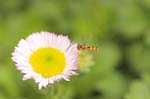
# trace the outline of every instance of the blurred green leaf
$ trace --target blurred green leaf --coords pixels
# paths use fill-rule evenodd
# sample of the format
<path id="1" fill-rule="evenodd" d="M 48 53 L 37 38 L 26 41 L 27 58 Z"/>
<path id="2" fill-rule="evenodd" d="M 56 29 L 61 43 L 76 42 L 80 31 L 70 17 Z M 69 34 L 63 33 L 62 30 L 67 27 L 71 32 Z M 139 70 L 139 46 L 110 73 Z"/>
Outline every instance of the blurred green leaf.
<path id="1" fill-rule="evenodd" d="M 132 67 L 130 67 L 136 71 L 136 72 L 140 73 L 149 72 L 150 70 L 150 61 L 149 63 L 150 55 L 150 50 L 145 47 L 142 43 L 135 43 L 137 44 L 133 44 L 133 45 L 129 47 L 129 49 L 127 53 L 128 53 L 128 60 L 129 60 Z"/>
<path id="2" fill-rule="evenodd" d="M 7 94 L 7 98 L 12 97 L 13 98 L 17 98 L 19 95 L 20 94 L 19 89 L 16 83 L 15 79 L 13 75 L 13 73 L 11 69 L 12 68 L 8 68 L 11 67 L 7 64 L 8 65 L 4 64 L 2 64 L 6 67 L 0 67 L 0 79 L 1 77 L 0 81 L 0 85 L 1 89 L 5 90 L 6 93 L 4 94 Z"/>
<path id="3" fill-rule="evenodd" d="M 95 66 L 98 66 L 94 69 L 97 69 L 94 71 L 96 71 L 103 74 L 107 74 L 108 73 L 109 75 L 110 71 L 111 71 L 115 70 L 118 65 L 118 64 L 122 57 L 121 58 L 121 53 L 119 48 L 116 44 L 112 43 L 104 43 L 100 45 L 100 51 L 99 51 L 95 53 L 96 55 L 96 59 L 95 57 L 97 65 Z"/>
<path id="4" fill-rule="evenodd" d="M 117 12 L 117 16 L 118 16 L 116 20 L 118 21 L 116 21 L 117 23 L 117 29 L 121 31 L 122 32 L 117 32 L 119 33 L 123 36 L 122 37 L 129 39 L 137 38 L 138 37 L 142 35 L 143 33 L 144 35 L 144 33 L 147 28 L 149 23 L 148 22 L 149 17 L 147 13 L 146 14 L 144 10 L 143 12 L 143 10 L 137 3 L 132 0 L 125 0 L 123 1 L 121 2 L 123 3 L 118 4 L 119 8 Z"/>
<path id="5" fill-rule="evenodd" d="M 150 95 L 149 92 L 150 94 L 150 90 L 147 85 L 147 84 L 141 81 L 134 81 L 131 85 L 130 90 L 127 94 L 125 98 L 126 99 L 150 99 Z"/>
<path id="6" fill-rule="evenodd" d="M 110 75 L 105 75 L 105 77 L 100 79 L 97 83 L 97 84 L 96 88 L 101 91 L 104 95 L 103 98 L 106 99 L 104 98 L 109 99 L 121 99 L 125 92 L 126 92 L 128 84 L 129 84 L 129 82 L 121 73 L 117 73 L 115 70 L 115 72 L 108 74 Z"/>

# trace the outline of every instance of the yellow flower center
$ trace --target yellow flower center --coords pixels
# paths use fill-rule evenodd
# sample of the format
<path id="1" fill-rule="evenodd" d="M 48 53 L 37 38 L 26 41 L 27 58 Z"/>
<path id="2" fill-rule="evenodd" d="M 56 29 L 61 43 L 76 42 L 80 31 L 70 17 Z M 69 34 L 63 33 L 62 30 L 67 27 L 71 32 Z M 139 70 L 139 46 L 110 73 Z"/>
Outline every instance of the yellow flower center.
<path id="1" fill-rule="evenodd" d="M 29 61 L 32 66 L 33 70 L 38 73 L 42 75 L 42 76 L 47 78 L 55 75 L 60 74 L 62 73 L 66 65 L 66 60 L 64 54 L 64 53 L 57 49 L 53 48 L 40 48 L 34 52 L 30 57 Z"/>

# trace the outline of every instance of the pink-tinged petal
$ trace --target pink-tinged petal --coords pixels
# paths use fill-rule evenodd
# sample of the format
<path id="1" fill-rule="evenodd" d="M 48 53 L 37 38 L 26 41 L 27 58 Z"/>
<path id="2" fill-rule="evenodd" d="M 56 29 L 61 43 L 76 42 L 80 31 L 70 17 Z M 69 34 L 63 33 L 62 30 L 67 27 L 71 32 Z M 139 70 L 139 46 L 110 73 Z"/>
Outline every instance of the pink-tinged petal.
<path id="1" fill-rule="evenodd" d="M 77 63 L 78 65 L 77 56 L 78 58 L 77 54 L 78 56 L 77 51 L 77 44 L 73 44 L 75 45 L 71 45 L 71 46 L 65 54 L 67 63 L 66 69 L 69 70 L 76 70 L 78 68 Z"/>
<path id="2" fill-rule="evenodd" d="M 54 77 L 55 81 L 57 82 L 61 80 L 62 79 L 61 75 L 58 75 Z"/>
<path id="3" fill-rule="evenodd" d="M 78 73 L 74 71 L 65 71 L 64 74 L 68 76 L 77 75 L 78 75 Z"/>
<path id="4" fill-rule="evenodd" d="M 63 52 L 64 52 L 69 48 L 70 44 L 70 39 L 69 41 L 68 36 L 59 35 L 57 38 L 56 42 L 55 43 L 55 48 L 56 48 L 62 51 Z"/>
<path id="5" fill-rule="evenodd" d="M 65 70 L 77 70 L 78 69 L 77 62 L 78 64 L 77 60 L 73 60 L 73 61 L 67 63 Z"/>

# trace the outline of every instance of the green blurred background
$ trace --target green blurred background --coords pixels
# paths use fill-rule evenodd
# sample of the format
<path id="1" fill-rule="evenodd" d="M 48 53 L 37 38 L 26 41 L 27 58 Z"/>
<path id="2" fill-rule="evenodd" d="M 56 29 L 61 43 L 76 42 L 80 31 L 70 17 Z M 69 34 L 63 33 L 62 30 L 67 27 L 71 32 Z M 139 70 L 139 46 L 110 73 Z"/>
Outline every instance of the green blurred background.
<path id="1" fill-rule="evenodd" d="M 150 24 L 150 0 L 0 0 L 0 99 L 150 99 Z M 88 52 L 85 54 L 85 58 L 92 55 L 94 57 L 86 60 L 80 61 L 81 64 L 85 64 L 84 68 L 82 67 L 81 71 L 79 70 L 80 75 L 72 77 L 70 82 L 61 81 L 48 88 L 44 89 L 40 91 L 37 90 L 37 84 L 35 84 L 33 80 L 21 81 L 23 74 L 16 70 L 15 64 L 11 61 L 11 54 L 14 48 L 17 44 L 19 40 L 26 37 L 34 32 L 38 32 L 41 31 L 45 31 L 54 32 L 66 35 L 69 35 L 70 39 L 74 42 L 82 44 L 95 45 L 99 47 L 101 51 L 93 52 Z M 92 62 L 94 63 L 91 67 L 87 66 Z M 88 72 L 84 72 L 88 67 L 89 71 Z"/>

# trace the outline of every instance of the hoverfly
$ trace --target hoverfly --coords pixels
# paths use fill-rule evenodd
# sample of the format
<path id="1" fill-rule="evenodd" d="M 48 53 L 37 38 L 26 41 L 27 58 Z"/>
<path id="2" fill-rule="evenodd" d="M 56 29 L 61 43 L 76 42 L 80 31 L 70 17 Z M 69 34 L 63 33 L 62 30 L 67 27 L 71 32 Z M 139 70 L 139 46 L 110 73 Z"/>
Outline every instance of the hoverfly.
<path id="1" fill-rule="evenodd" d="M 86 45 L 82 44 L 84 45 L 78 44 L 77 47 L 78 50 L 82 50 L 93 51 L 98 51 L 100 49 L 98 48 L 99 47 Z"/>

